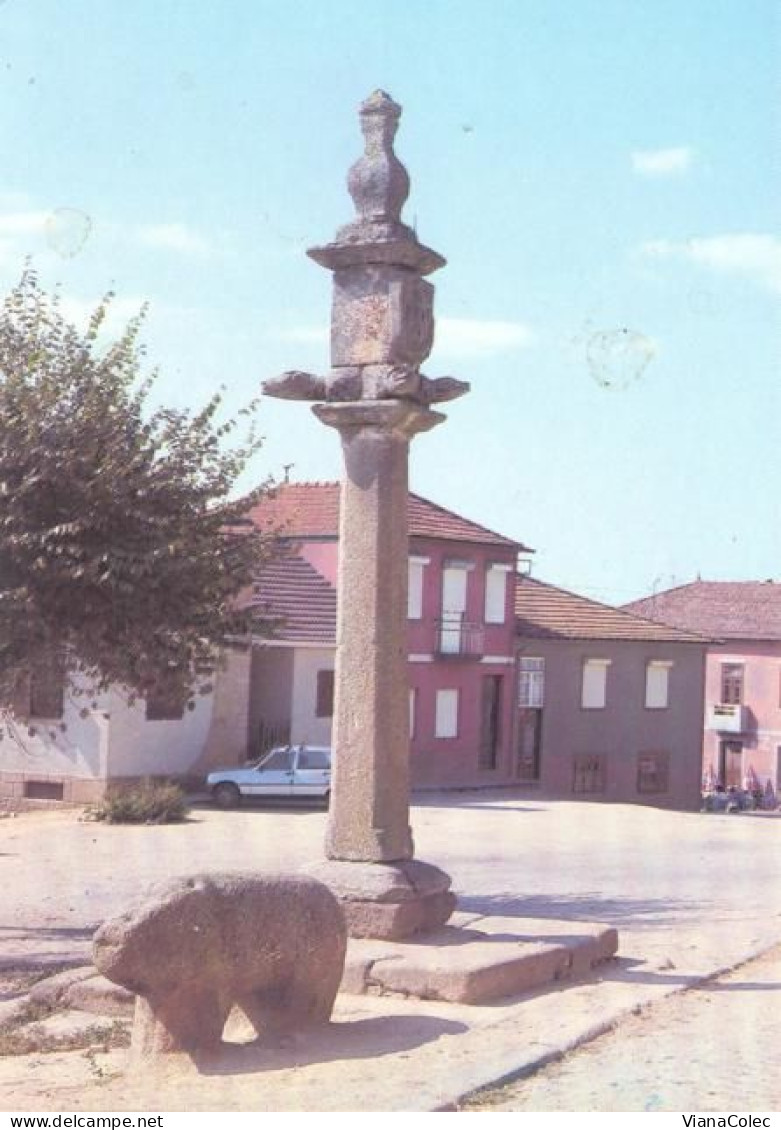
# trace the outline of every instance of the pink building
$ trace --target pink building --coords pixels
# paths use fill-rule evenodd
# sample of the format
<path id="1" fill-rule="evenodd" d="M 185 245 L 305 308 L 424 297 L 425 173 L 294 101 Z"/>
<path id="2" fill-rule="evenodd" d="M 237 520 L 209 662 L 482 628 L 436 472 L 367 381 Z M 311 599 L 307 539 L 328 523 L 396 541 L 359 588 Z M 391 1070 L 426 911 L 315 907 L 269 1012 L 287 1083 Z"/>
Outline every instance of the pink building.
<path id="1" fill-rule="evenodd" d="M 703 774 L 713 776 L 724 786 L 749 787 L 756 781 L 763 789 L 769 784 L 778 793 L 781 783 L 781 585 L 772 582 L 711 582 L 697 581 L 626 605 L 627 609 L 677 627 L 701 633 L 716 640 L 708 649 L 704 715 Z"/>
<path id="2" fill-rule="evenodd" d="M 412 784 L 425 787 L 507 784 L 516 779 L 514 590 L 516 559 L 523 546 L 413 494 L 409 496 L 409 573 L 408 646 Z M 273 739 L 288 738 L 292 741 L 329 741 L 332 709 L 338 543 L 339 488 L 337 483 L 286 484 L 252 513 L 253 520 L 288 543 L 291 555 L 266 569 L 255 598 L 277 628 L 273 639 L 258 642 L 253 650 L 250 696 L 249 755 Z"/>

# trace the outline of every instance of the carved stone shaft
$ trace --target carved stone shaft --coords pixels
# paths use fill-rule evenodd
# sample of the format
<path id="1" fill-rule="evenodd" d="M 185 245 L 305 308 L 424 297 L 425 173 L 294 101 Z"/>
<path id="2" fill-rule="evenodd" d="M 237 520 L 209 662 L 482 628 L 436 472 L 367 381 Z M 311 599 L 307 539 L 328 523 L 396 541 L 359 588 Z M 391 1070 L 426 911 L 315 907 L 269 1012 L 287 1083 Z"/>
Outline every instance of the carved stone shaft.
<path id="1" fill-rule="evenodd" d="M 408 445 L 412 436 L 441 422 L 442 415 L 409 403 L 387 401 L 315 406 L 317 418 L 340 431 L 345 462 L 340 515 L 339 599 L 333 745 L 336 751 L 326 848 L 329 859 L 382 862 L 410 859 L 414 853 L 409 822 L 409 723 L 406 626 L 407 614 L 407 549 Z"/>
<path id="2" fill-rule="evenodd" d="M 334 764 L 326 850 L 328 861 L 315 870 L 339 894 L 352 936 L 396 939 L 444 924 L 456 904 L 448 876 L 436 867 L 414 859 L 410 826 L 409 709 L 407 659 L 408 497 L 409 440 L 445 419 L 429 405 L 465 394 L 469 385 L 449 377 L 432 380 L 420 371 L 434 340 L 433 287 L 424 277 L 444 265 L 444 258 L 418 242 L 416 233 L 400 219 L 410 180 L 392 148 L 401 108 L 384 92 L 377 91 L 360 106 L 365 152 L 350 171 L 348 182 L 357 217 L 338 231 L 334 242 L 308 250 L 311 259 L 333 272 L 331 368 L 325 377 L 293 370 L 263 384 L 266 394 L 294 399 L 324 399 L 311 409 L 322 422 L 340 431 L 345 467 L 341 493 L 338 621 L 333 738 Z"/>

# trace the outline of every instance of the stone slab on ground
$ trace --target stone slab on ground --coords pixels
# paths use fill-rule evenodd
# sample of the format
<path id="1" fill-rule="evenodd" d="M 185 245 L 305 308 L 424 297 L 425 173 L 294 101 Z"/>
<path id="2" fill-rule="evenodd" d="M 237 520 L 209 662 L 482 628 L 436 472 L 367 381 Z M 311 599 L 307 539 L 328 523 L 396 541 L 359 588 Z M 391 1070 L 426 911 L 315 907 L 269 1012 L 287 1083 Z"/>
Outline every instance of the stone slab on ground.
<path id="1" fill-rule="evenodd" d="M 64 1006 L 84 1012 L 102 1016 L 121 1017 L 132 1019 L 136 1000 L 135 994 L 122 986 L 114 983 L 104 976 L 93 972 L 91 976 L 79 980 L 70 985 L 61 998 Z"/>
<path id="2" fill-rule="evenodd" d="M 472 917 L 466 925 L 450 926 L 405 942 L 352 939 L 349 945 L 342 991 L 361 994 L 394 995 L 467 1004 L 480 1004 L 521 994 L 562 980 L 581 977 L 617 953 L 618 939 L 615 928 L 591 923 L 507 917 Z"/>
<path id="3" fill-rule="evenodd" d="M 84 965 L 62 971 L 44 978 L 32 986 L 29 993 L 30 1000 L 37 1004 L 41 1004 L 52 1007 L 56 1005 L 65 994 L 75 985 L 96 975 L 96 971 L 93 965 Z"/>
<path id="4" fill-rule="evenodd" d="M 28 1006 L 28 998 L 25 994 L 21 994 L 13 998 L 0 1001 L 0 1029 L 5 1027 L 14 1023 L 21 1014 L 27 1010 Z"/>

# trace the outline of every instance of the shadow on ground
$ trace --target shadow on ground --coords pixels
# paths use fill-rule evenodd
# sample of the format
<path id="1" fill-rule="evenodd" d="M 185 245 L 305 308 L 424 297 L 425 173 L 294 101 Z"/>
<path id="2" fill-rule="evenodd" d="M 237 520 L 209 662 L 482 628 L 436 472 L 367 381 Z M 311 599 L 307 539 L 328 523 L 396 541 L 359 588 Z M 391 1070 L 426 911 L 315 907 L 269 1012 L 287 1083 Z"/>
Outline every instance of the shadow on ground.
<path id="1" fill-rule="evenodd" d="M 202 1075 L 227 1075 L 252 1073 L 331 1062 L 336 1060 L 373 1059 L 389 1054 L 412 1050 L 446 1035 L 457 1035 L 467 1031 L 467 1024 L 432 1016 L 386 1015 L 330 1023 L 326 1026 L 280 1039 L 272 1043 L 261 1038 L 250 1043 L 224 1043 L 218 1054 L 194 1057 L 193 1064 Z"/>
<path id="2" fill-rule="evenodd" d="M 208 797 L 199 796 L 188 799 L 189 810 L 194 814 L 205 811 L 226 811 L 233 815 L 262 811 L 283 813 L 287 815 L 304 815 L 321 814 L 327 810 L 325 803 L 319 799 L 274 797 L 242 797 L 240 802 L 233 808 L 227 810 L 218 808 Z"/>
<path id="3" fill-rule="evenodd" d="M 482 792 L 478 795 L 471 793 L 412 793 L 411 804 L 413 808 L 445 808 L 449 810 L 481 810 L 501 812 L 508 811 L 519 813 L 549 811 L 543 798 L 524 796 L 514 797 L 506 793 L 499 795 Z"/>
<path id="4" fill-rule="evenodd" d="M 458 894 L 458 911 L 491 916 L 593 921 L 616 925 L 629 921 L 637 928 L 665 925 L 681 919 L 681 913 L 691 917 L 702 912 L 702 903 L 682 900 L 633 898 L 615 899 L 605 898 L 596 893 L 586 893 L 581 895 L 524 897 L 509 892 L 489 895 Z"/>

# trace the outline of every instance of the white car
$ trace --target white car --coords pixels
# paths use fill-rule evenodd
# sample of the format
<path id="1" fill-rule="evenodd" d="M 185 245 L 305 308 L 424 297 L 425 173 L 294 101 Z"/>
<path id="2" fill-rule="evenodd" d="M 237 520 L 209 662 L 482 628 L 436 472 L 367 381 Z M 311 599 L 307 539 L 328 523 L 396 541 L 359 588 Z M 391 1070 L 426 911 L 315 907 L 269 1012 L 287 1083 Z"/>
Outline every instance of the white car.
<path id="1" fill-rule="evenodd" d="M 328 799 L 330 793 L 331 771 L 331 751 L 329 747 L 300 745 L 275 748 L 255 763 L 239 768 L 216 770 L 208 775 L 207 784 L 214 802 L 221 808 L 236 807 L 242 797 L 307 798 Z"/>

